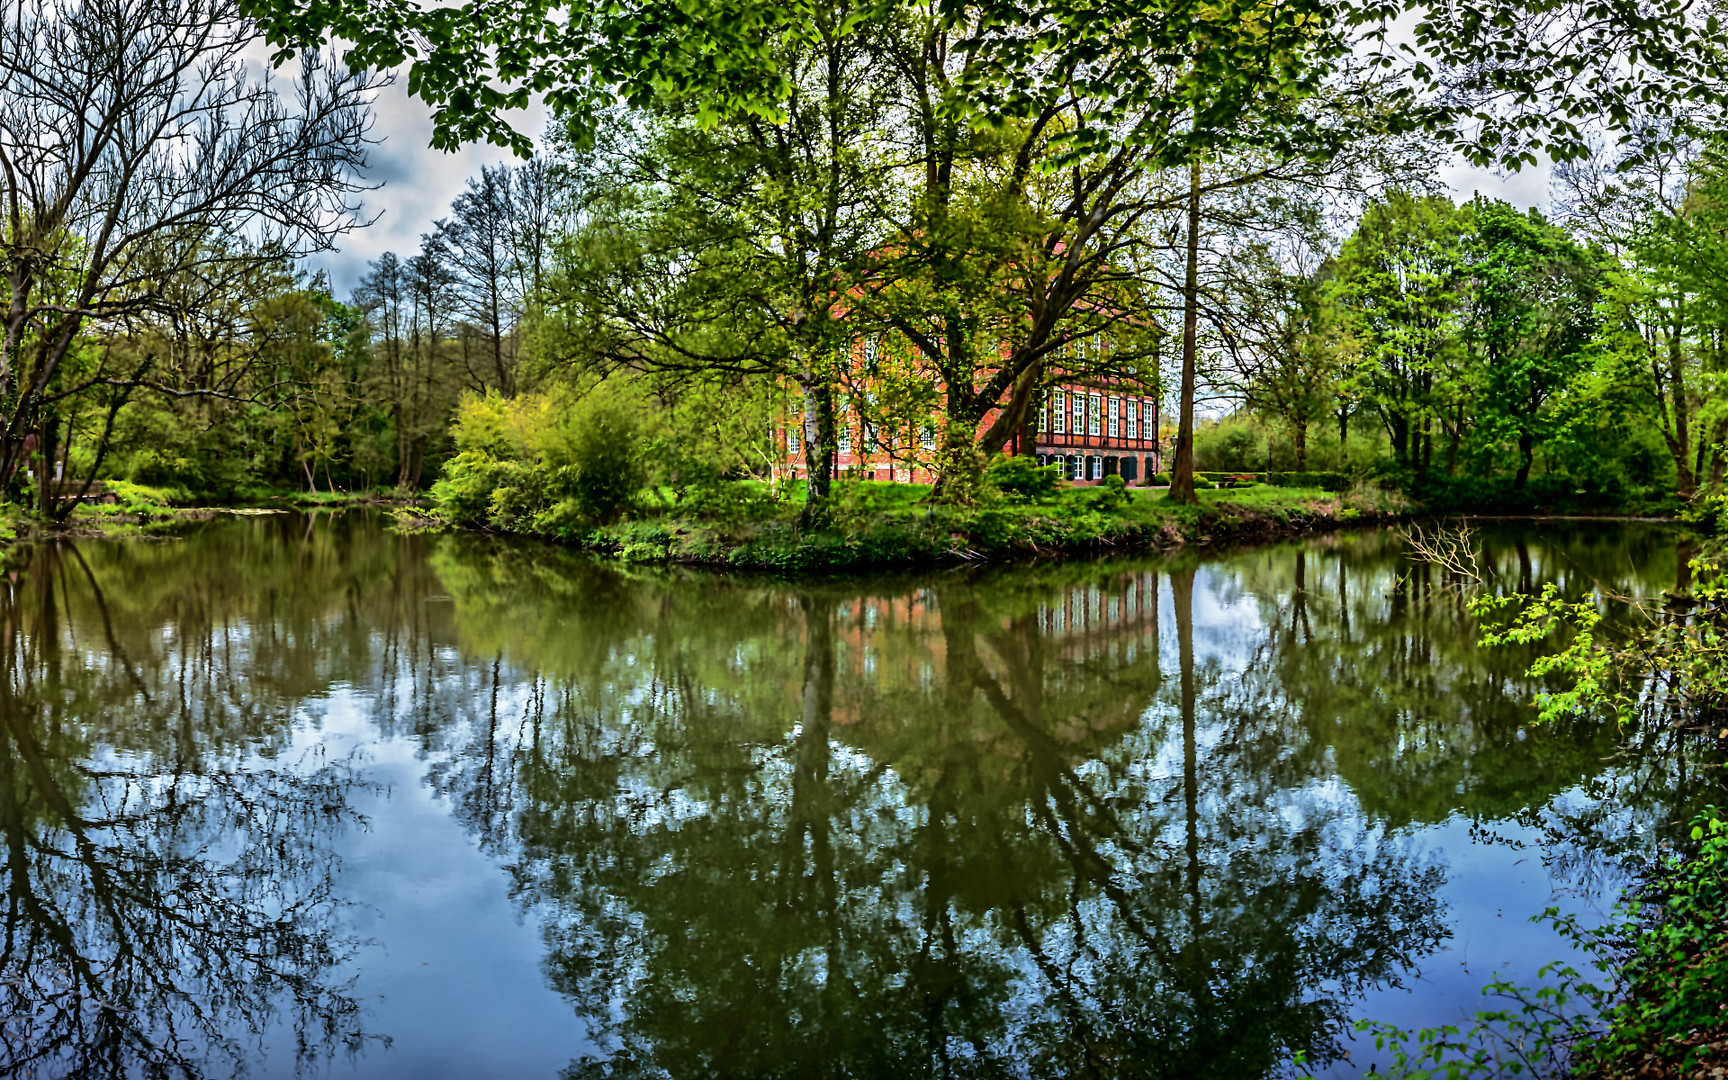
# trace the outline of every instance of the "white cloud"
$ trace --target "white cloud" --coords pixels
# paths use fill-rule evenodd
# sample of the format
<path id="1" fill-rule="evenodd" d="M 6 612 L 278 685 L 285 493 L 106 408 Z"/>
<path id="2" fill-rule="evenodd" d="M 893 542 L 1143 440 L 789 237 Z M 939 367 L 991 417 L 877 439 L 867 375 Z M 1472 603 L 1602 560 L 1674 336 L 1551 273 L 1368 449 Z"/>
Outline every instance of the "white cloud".
<path id="1" fill-rule="evenodd" d="M 419 250 L 421 234 L 431 231 L 433 221 L 447 215 L 452 201 L 483 166 L 516 161 L 508 149 L 487 145 L 470 145 L 450 154 L 429 147 L 432 129 L 430 107 L 407 94 L 405 76 L 381 91 L 375 104 L 376 122 L 373 134 L 382 141 L 370 152 L 367 182 L 383 185 L 365 196 L 363 218 L 377 217 L 376 221 L 337 240 L 337 250 L 311 259 L 311 267 L 328 271 L 336 297 L 346 299 L 367 269 L 367 264 L 389 250 L 406 259 Z M 545 127 L 548 111 L 538 103 L 528 109 L 508 115 L 514 127 L 538 139 Z"/>
<path id="2" fill-rule="evenodd" d="M 1451 165 L 1441 169 L 1440 177 L 1450 188 L 1455 201 L 1464 202 L 1478 193 L 1486 197 L 1500 199 L 1522 210 L 1533 208 L 1548 212 L 1552 166 L 1545 160 L 1535 166 L 1526 166 L 1521 172 L 1501 174 L 1494 171 L 1469 165 L 1457 158 Z"/>

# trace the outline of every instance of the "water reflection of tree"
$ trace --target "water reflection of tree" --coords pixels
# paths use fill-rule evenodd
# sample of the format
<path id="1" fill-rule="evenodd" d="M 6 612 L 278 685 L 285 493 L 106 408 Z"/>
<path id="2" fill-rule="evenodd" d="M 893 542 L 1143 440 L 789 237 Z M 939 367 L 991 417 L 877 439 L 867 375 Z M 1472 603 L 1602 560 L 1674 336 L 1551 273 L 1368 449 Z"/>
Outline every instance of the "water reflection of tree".
<path id="1" fill-rule="evenodd" d="M 523 897 L 546 913 L 550 975 L 611 1047 L 608 1055 L 574 1066 L 576 1075 L 1257 1075 L 1301 1049 L 1326 1055 L 1351 994 L 1395 977 L 1440 934 L 1432 871 L 1404 841 L 1361 821 L 1286 755 L 1246 755 L 1225 738 L 1207 694 L 1217 679 L 1192 654 L 1192 571 L 1172 579 L 1179 645 L 1174 681 L 1159 662 L 1155 573 L 877 592 L 823 586 L 798 592 L 735 585 L 624 588 L 601 572 L 566 567 L 571 583 L 559 591 L 545 572 L 449 556 L 441 566 L 471 653 L 496 655 L 525 640 L 558 686 L 540 696 L 511 752 L 518 770 L 513 869 Z M 1240 723 L 1235 735 L 1260 748 L 1275 740 Z"/>
<path id="2" fill-rule="evenodd" d="M 1619 861 L 1649 848 L 1651 837 L 1690 817 L 1685 807 L 1708 793 L 1687 768 L 1689 752 L 1671 726 L 1622 733 L 1611 723 L 1583 718 L 1536 728 L 1531 700 L 1541 687 L 1526 676 L 1534 649 L 1480 650 L 1462 589 L 1442 568 L 1416 560 L 1400 532 L 1337 536 L 1322 544 L 1280 546 L 1237 561 L 1225 587 L 1236 597 L 1253 597 L 1268 631 L 1237 682 L 1241 711 L 1293 716 L 1299 729 L 1281 740 L 1334 753 L 1338 772 L 1367 809 L 1391 823 L 1436 822 L 1461 813 L 1486 837 L 1500 834 L 1496 823 L 1513 822 L 1540 830 L 1549 866 L 1561 878 L 1589 887 L 1616 876 Z M 1599 590 L 1611 619 L 1631 617 L 1624 603 L 1612 598 L 1653 589 L 1676 573 L 1675 541 L 1649 530 L 1627 531 L 1611 526 L 1559 532 L 1534 542 L 1524 533 L 1484 532 L 1484 560 L 1508 588 L 1532 591 L 1553 580 L 1572 596 Z"/>
<path id="3" fill-rule="evenodd" d="M 359 1037 L 357 1004 L 333 975 L 356 945 L 342 927 L 329 838 L 353 817 L 345 806 L 355 778 L 342 763 L 248 764 L 247 749 L 281 750 L 289 711 L 265 686 L 250 692 L 241 686 L 253 667 L 222 647 L 209 600 L 226 582 L 192 590 L 146 623 L 133 618 L 156 581 L 116 573 L 117 589 L 103 588 L 113 564 L 91 563 L 76 548 L 39 546 L 14 561 L 11 582 L 0 588 L 0 836 L 6 854 L 0 878 L 6 905 L 0 949 L 0 1074 L 88 1076 L 232 1074 L 255 1042 L 273 1034 L 291 1042 L 303 1058 L 323 1056 Z M 265 651 L 282 623 L 224 627 L 246 640 L 248 658 Z M 281 650 L 285 669 L 299 666 Z"/>

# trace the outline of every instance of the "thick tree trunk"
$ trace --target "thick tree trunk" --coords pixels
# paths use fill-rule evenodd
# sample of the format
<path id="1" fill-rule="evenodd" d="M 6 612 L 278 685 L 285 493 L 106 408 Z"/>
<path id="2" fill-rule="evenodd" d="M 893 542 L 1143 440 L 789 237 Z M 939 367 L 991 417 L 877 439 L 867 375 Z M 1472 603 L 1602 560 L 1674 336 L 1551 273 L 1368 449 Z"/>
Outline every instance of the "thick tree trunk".
<path id="1" fill-rule="evenodd" d="M 934 489 L 936 494 L 951 502 L 968 503 L 973 499 L 981 478 L 983 460 L 976 430 L 982 417 L 976 411 L 976 391 L 970 375 L 973 369 L 969 358 L 959 354 L 959 327 L 950 318 L 947 349 L 951 350 L 948 376 L 946 422 L 940 441 L 938 478 Z M 998 452 L 1005 442 L 1004 438 L 996 444 Z"/>
<path id="2" fill-rule="evenodd" d="M 1533 456 L 1534 438 L 1529 432 L 1521 434 L 1518 442 L 1520 457 L 1520 463 L 1515 475 L 1514 484 L 1514 490 L 1522 490 L 1526 485 L 1533 463 Z"/>
<path id="3" fill-rule="evenodd" d="M 1184 280 L 1183 342 L 1178 404 L 1179 421 L 1171 471 L 1171 482 L 1168 496 L 1173 502 L 1197 503 L 1193 472 L 1194 398 L 1196 385 L 1198 309 L 1198 258 L 1199 242 L 1201 165 L 1197 159 L 1190 167 L 1190 182 L 1186 260 Z"/>
<path id="4" fill-rule="evenodd" d="M 1697 474 L 1691 463 L 1692 440 L 1690 426 L 1690 411 L 1685 384 L 1684 352 L 1681 339 L 1684 322 L 1684 309 L 1680 308 L 1676 313 L 1668 338 L 1668 374 L 1671 391 L 1674 434 L 1670 441 L 1670 448 L 1677 466 L 1677 494 L 1683 499 L 1690 499 L 1697 491 Z"/>
<path id="5" fill-rule="evenodd" d="M 1036 440 L 1037 418 L 1043 395 L 1042 384 L 1045 364 L 1040 360 L 1028 365 L 1014 381 L 1008 400 L 998 412 L 997 417 L 979 438 L 978 448 L 983 458 L 987 460 L 999 454 L 1016 434 L 1022 435 L 1020 454 L 1033 453 L 1025 445 L 1029 441 L 1025 436 L 1030 430 L 1032 443 Z"/>
<path id="6" fill-rule="evenodd" d="M 1023 412 L 1018 431 L 1018 439 L 1017 454 L 1023 457 L 1035 457 L 1039 430 L 1039 421 L 1044 405 L 1044 391 L 1041 386 L 1033 389 Z"/>

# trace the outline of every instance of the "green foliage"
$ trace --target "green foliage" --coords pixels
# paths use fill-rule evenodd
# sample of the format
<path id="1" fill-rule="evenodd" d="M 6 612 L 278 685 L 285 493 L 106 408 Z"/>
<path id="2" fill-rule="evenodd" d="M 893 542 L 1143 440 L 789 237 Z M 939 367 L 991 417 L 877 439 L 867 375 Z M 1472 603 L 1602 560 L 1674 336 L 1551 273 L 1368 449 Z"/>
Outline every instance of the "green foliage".
<path id="1" fill-rule="evenodd" d="M 1721 932 L 1728 915 L 1728 825 L 1714 808 L 1695 820 L 1689 836 L 1697 848 L 1689 855 L 1666 859 L 1637 898 L 1619 909 L 1621 919 L 1602 928 L 1581 931 L 1574 923 L 1564 927 L 1610 963 L 1617 962 L 1616 990 L 1603 1014 L 1603 1030 L 1583 1046 L 1584 1072 L 1613 1077 L 1650 1064 L 1653 1056 L 1681 1075 L 1693 1075 L 1703 1056 L 1719 1054 L 1714 1046 L 1728 1031 L 1728 945 Z"/>
<path id="2" fill-rule="evenodd" d="M 1574 1076 L 1591 1080 L 1638 1076 L 1693 1076 L 1728 1032 L 1728 952 L 1720 930 L 1728 914 L 1728 825 L 1713 807 L 1695 818 L 1690 833 L 1693 851 L 1663 859 L 1602 926 L 1588 928 L 1552 907 L 1531 920 L 1548 922 L 1592 958 L 1592 968 L 1607 979 L 1597 983 L 1571 966 L 1557 963 L 1543 967 L 1535 989 L 1498 977 L 1482 990 L 1505 1004 L 1475 1013 L 1469 1025 L 1445 1025 L 1413 1032 L 1372 1020 L 1357 1023 L 1357 1031 L 1372 1034 L 1377 1049 L 1392 1051 L 1391 1080 L 1460 1080 L 1514 1076 Z"/>
<path id="3" fill-rule="evenodd" d="M 1395 463 L 1401 470 L 1414 471 L 1422 465 L 1429 422 L 1450 396 L 1447 383 L 1459 345 L 1454 330 L 1462 282 L 1462 237 L 1472 228 L 1471 216 L 1443 197 L 1395 191 L 1371 204 L 1337 257 L 1331 297 L 1358 349 L 1356 376 L 1364 387 L 1366 400 L 1385 428 Z"/>
<path id="4" fill-rule="evenodd" d="M 1057 465 L 1037 466 L 1033 460 L 1021 455 L 995 458 L 986 470 L 985 479 L 987 483 L 1005 494 L 1026 502 L 1041 502 L 1052 499 L 1061 486 L 1063 467 Z"/>
<path id="5" fill-rule="evenodd" d="M 1719 563 L 1709 558 L 1692 558 L 1676 590 L 1642 608 L 1644 621 L 1612 639 L 1607 636 L 1597 598 L 1571 600 L 1551 583 L 1538 595 L 1484 592 L 1470 599 L 1471 613 L 1481 622 L 1484 645 L 1530 645 L 1558 639 L 1559 648 L 1536 658 L 1529 673 L 1562 687 L 1540 693 L 1537 702 L 1544 723 L 1579 714 L 1602 713 L 1615 717 L 1622 726 L 1633 724 L 1653 711 L 1682 725 L 1709 723 L 1728 712 L 1728 582 Z"/>
<path id="6" fill-rule="evenodd" d="M 1195 435 L 1195 467 L 1198 472 L 1244 472 L 1265 467 L 1268 459 L 1268 438 L 1248 416 L 1239 413 L 1217 423 L 1198 425 Z"/>
<path id="7" fill-rule="evenodd" d="M 1129 504 L 1129 498 L 1126 482 L 1121 476 L 1112 474 L 1104 477 L 1095 487 L 1088 489 L 1074 489 L 1074 497 L 1084 500 L 1093 509 L 1106 513 L 1117 512 Z M 1197 488 L 1201 478 L 1196 478 Z"/>
<path id="8" fill-rule="evenodd" d="M 441 478 L 432 486 L 431 497 L 439 512 L 452 521 L 468 524 L 481 524 L 486 521 L 493 491 L 499 486 L 502 477 L 503 463 L 482 453 L 467 451 L 459 454 L 445 464 Z"/>
<path id="9" fill-rule="evenodd" d="M 1263 474 L 1265 478 L 1264 482 L 1273 486 L 1288 487 L 1318 488 L 1328 491 L 1345 491 L 1351 486 L 1350 478 L 1344 474 L 1333 472 L 1310 472 L 1274 472 Z"/>
<path id="10" fill-rule="evenodd" d="M 161 516 L 170 512 L 173 507 L 195 502 L 192 493 L 183 488 L 165 486 L 157 487 L 126 481 L 107 481 L 104 486 L 107 493 L 115 497 L 117 506 L 126 514 L 141 517 Z"/>
<path id="11" fill-rule="evenodd" d="M 1534 210 L 1521 214 L 1505 203 L 1478 198 L 1467 208 L 1471 226 L 1461 245 L 1460 272 L 1465 277 L 1463 342 L 1471 354 L 1468 377 L 1479 385 L 1474 438 L 1490 442 L 1504 441 L 1517 447 L 1516 486 L 1521 487 L 1529 475 L 1536 446 L 1558 434 L 1570 417 L 1555 403 L 1585 371 L 1588 344 L 1596 328 L 1595 304 L 1607 256 L 1588 252 Z"/>
<path id="12" fill-rule="evenodd" d="M 1614 659 L 1612 653 L 1598 643 L 1596 629 L 1602 618 L 1593 601 L 1567 601 L 1556 584 L 1548 583 L 1539 596 L 1482 594 L 1470 600 L 1471 614 L 1484 624 L 1480 638 L 1484 646 L 1527 645 L 1542 642 L 1562 632 L 1569 639 L 1561 651 L 1539 657 L 1531 666 L 1528 674 L 1541 680 L 1558 673 L 1566 676 L 1568 684 L 1564 690 L 1539 692 L 1536 700 L 1542 722 L 1550 723 L 1607 705 L 1626 723 L 1626 701 L 1614 691 Z"/>
<path id="13" fill-rule="evenodd" d="M 627 392 L 604 384 L 578 399 L 559 391 L 508 399 L 497 395 L 469 398 L 458 410 L 454 439 L 459 450 L 430 492 L 437 510 L 452 521 L 507 530 L 565 535 L 582 524 L 610 522 L 634 504 L 647 480 L 635 403 Z"/>
<path id="14" fill-rule="evenodd" d="M 600 522 L 613 519 L 629 508 L 646 481 L 647 473 L 641 454 L 641 429 L 630 403 L 616 395 L 597 392 L 584 398 L 556 430 L 562 445 L 547 454 L 548 464 L 564 478 L 568 494 L 580 511 Z"/>

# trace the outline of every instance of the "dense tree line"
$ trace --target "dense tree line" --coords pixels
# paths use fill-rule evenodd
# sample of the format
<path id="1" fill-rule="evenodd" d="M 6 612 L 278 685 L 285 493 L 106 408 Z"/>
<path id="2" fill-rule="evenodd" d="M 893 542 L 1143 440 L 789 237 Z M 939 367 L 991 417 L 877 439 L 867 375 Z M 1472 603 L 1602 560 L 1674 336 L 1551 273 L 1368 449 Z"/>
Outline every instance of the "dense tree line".
<path id="1" fill-rule="evenodd" d="M 1458 206 L 1443 196 L 1395 190 L 1374 201 L 1342 238 L 1304 236 L 1301 244 L 1256 244 L 1222 262 L 1214 338 L 1212 380 L 1241 412 L 1221 426 L 1208 455 L 1214 467 L 1309 467 L 1309 428 L 1333 422 L 1320 465 L 1384 474 L 1426 493 L 1466 485 L 1475 500 L 1525 491 L 1536 475 L 1551 493 L 1677 495 L 1684 500 L 1724 475 L 1724 422 L 1713 376 L 1722 366 L 1721 162 L 1710 139 L 1693 138 L 1655 165 L 1602 155 L 1559 169 L 1553 218 L 1480 196 Z"/>
<path id="2" fill-rule="evenodd" d="M 1329 0 L 1277 5 L 1087 2 L 780 6 L 539 0 L 508 22 L 400 1 L 380 5 L 257 0 L 248 7 L 285 47 L 341 37 L 368 63 L 411 63 L 413 91 L 433 108 L 436 145 L 483 138 L 528 149 L 504 114 L 538 92 L 555 107 L 564 139 L 593 173 L 577 186 L 597 202 L 572 235 L 548 314 L 566 337 L 547 359 L 579 362 L 582 374 L 671 375 L 676 386 L 764 381 L 791 387 L 811 484 L 805 519 L 822 518 L 838 410 L 864 411 L 867 432 L 890 432 L 905 417 L 940 404 L 944 431 L 927 441 L 946 496 L 966 501 L 982 465 L 1030 415 L 1054 364 L 1084 373 L 1095 358 L 1168 369 L 1176 418 L 1171 497 L 1192 501 L 1196 409 L 1225 304 L 1214 289 L 1223 251 L 1277 230 L 1293 197 L 1352 214 L 1378 186 L 1420 188 L 1422 165 L 1449 149 L 1483 165 L 1586 158 L 1594 122 L 1623 135 L 1696 123 L 1716 106 L 1726 62 L 1713 18 L 1684 4 L 1499 3 L 1462 10 Z M 1405 404 L 1362 406 L 1383 414 L 1399 468 L 1424 475 L 1461 421 L 1439 403 L 1449 389 L 1431 357 L 1415 356 Z M 1495 330 L 1480 340 L 1521 400 L 1491 424 L 1518 445 L 1524 475 L 1534 465 L 1551 371 L 1534 372 Z M 882 394 L 845 385 L 859 340 L 893 344 L 868 351 L 870 377 L 914 392 Z M 1633 139 L 1629 161 L 1649 164 L 1669 142 Z M 1281 396 L 1327 398 L 1298 376 Z M 1416 135 L 1434 145 L 1397 161 L 1402 140 Z M 1290 338 L 1264 321 L 1253 337 Z M 1283 364 L 1313 364 L 1306 344 Z"/>
<path id="3" fill-rule="evenodd" d="M 1398 7 L 1328 0 L 1263 4 L 831 5 L 743 14 L 722 3 L 679 8 L 678 50 L 641 50 L 625 24 L 671 11 L 541 4 L 597 36 L 548 38 L 521 21 L 464 37 L 407 2 L 367 9 L 274 2 L 182 8 L 154 0 L 17 0 L 0 78 L 0 144 L 8 202 L 0 486 L 58 516 L 87 479 L 131 479 L 218 498 L 265 487 L 420 489 L 443 475 L 480 493 L 513 460 L 544 506 L 596 468 L 565 454 L 576 410 L 625 440 L 634 478 L 678 494 L 724 475 L 775 478 L 793 441 L 804 458 L 806 524 L 823 520 L 844 430 L 937 473 L 944 498 L 970 502 L 988 462 L 1032 427 L 1057 378 L 1124 375 L 1160 387 L 1171 408 L 1171 497 L 1192 501 L 1195 460 L 1375 473 L 1421 489 L 1466 476 L 1614 491 L 1668 487 L 1684 498 L 1723 471 L 1710 379 L 1720 360 L 1718 166 L 1711 147 L 1720 38 L 1681 5 L 1598 18 L 1565 2 L 1480 23 L 1426 11 L 1415 28 L 1427 61 L 1402 60 L 1384 32 Z M 435 142 L 447 148 L 481 135 L 528 150 L 502 113 L 542 91 L 555 115 L 541 155 L 479 173 L 410 255 L 379 258 L 347 303 L 296 267 L 357 224 L 375 76 L 353 65 L 411 62 L 410 89 L 435 107 Z M 1459 207 L 1438 194 L 1432 169 L 1448 150 L 1516 167 L 1543 150 L 1559 160 L 1568 196 L 1553 222 L 1481 198 Z M 504 441 L 475 435 L 467 462 L 450 426 L 465 395 Z M 254 78 L 241 52 L 267 39 L 299 74 Z M 156 81 L 136 78 L 130 51 L 145 40 L 165 65 Z M 106 102 L 105 128 L 86 139 L 76 112 L 85 98 Z M 1585 115 L 1632 136 L 1593 152 Z M 340 60 L 312 49 L 335 32 L 354 47 Z M 1483 84 L 1479 59 L 1524 54 Z M 770 446 L 769 431 L 790 424 L 801 437 Z"/>

